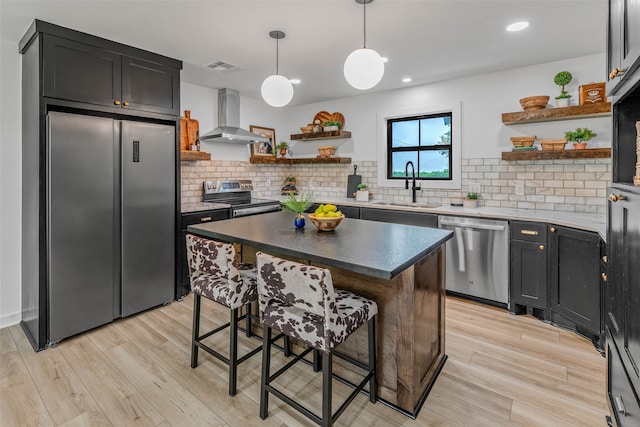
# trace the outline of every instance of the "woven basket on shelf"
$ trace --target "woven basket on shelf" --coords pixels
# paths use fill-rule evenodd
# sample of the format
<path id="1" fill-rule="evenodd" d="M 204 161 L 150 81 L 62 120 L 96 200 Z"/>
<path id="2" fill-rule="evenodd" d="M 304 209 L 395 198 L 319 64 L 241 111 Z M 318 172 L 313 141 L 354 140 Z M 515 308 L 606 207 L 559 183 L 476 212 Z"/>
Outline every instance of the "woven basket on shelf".
<path id="1" fill-rule="evenodd" d="M 542 150 L 556 151 L 560 151 L 564 150 L 564 147 L 568 141 L 564 138 L 561 139 L 544 139 L 540 140 L 540 145 L 541 143 Z"/>
<path id="2" fill-rule="evenodd" d="M 529 147 L 533 146 L 536 136 L 534 135 L 532 136 L 510 137 L 510 139 L 514 147 Z"/>

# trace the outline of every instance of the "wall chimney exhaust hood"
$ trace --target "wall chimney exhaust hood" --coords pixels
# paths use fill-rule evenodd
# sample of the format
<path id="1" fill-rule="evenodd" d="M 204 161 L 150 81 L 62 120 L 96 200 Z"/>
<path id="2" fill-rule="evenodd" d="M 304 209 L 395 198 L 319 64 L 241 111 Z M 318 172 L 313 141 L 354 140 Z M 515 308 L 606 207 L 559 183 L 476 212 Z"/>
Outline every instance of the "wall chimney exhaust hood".
<path id="1" fill-rule="evenodd" d="M 238 90 L 224 88 L 218 90 L 218 127 L 211 131 L 205 134 L 200 136 L 200 140 L 212 142 L 218 142 L 244 144 L 255 143 L 270 143 L 269 139 L 243 129 L 239 128 L 240 100 Z"/>

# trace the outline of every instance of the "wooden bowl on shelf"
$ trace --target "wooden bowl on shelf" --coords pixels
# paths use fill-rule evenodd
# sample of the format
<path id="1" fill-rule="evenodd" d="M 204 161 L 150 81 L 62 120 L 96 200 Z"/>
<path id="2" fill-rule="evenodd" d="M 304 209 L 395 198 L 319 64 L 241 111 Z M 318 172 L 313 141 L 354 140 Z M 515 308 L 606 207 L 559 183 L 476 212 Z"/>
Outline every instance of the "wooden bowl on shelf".
<path id="1" fill-rule="evenodd" d="M 335 155 L 337 148 L 336 146 L 321 146 L 317 148 L 318 150 L 318 157 L 330 157 L 334 155 Z"/>
<path id="2" fill-rule="evenodd" d="M 531 136 L 509 137 L 514 147 L 529 147 L 533 146 L 536 136 L 535 135 Z"/>
<path id="3" fill-rule="evenodd" d="M 541 139 L 540 142 L 542 150 L 551 151 L 563 151 L 567 141 L 566 137 L 561 139 Z"/>
<path id="4" fill-rule="evenodd" d="M 313 131 L 313 125 L 307 125 L 309 126 L 300 127 L 300 129 L 304 135 L 305 134 L 312 133 Z"/>
<path id="5" fill-rule="evenodd" d="M 523 109 L 526 110 L 544 109 L 549 101 L 549 96 L 532 96 L 530 97 L 526 97 L 519 100 L 520 103 Z"/>

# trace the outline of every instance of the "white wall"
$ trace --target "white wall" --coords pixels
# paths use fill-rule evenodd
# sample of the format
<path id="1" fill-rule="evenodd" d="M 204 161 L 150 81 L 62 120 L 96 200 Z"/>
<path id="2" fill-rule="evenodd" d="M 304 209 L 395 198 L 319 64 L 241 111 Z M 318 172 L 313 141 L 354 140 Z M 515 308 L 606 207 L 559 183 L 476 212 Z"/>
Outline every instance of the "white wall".
<path id="1" fill-rule="evenodd" d="M 595 55 L 448 81 L 399 90 L 368 94 L 335 101 L 278 109 L 267 106 L 263 101 L 241 96 L 240 126 L 248 129 L 250 124 L 275 128 L 277 140 L 290 140 L 290 134 L 300 132 L 299 127 L 310 123 L 317 111 L 341 112 L 346 118 L 345 129 L 352 131 L 353 139 L 332 141 L 338 148 L 338 154 L 351 157 L 355 160 L 376 160 L 377 129 L 376 114 L 380 111 L 409 106 L 436 104 L 460 100 L 462 107 L 462 158 L 499 158 L 501 152 L 510 149 L 509 135 L 536 135 L 540 138 L 562 137 L 565 131 L 581 126 L 590 126 L 599 136 L 589 144 L 593 147 L 610 147 L 611 131 L 611 118 L 577 120 L 508 126 L 501 124 L 501 113 L 521 110 L 517 99 L 528 96 L 549 94 L 553 98 L 560 90 L 553 83 L 553 76 L 559 71 L 567 69 L 573 73 L 574 81 L 566 88 L 573 94 L 572 103 L 578 102 L 577 89 L 580 84 L 604 81 L 605 54 Z M 1 50 L 0 171 L 0 328 L 18 322 L 20 309 L 20 241 L 21 195 L 20 143 L 21 139 L 20 96 L 20 58 L 15 43 L 2 40 Z M 181 107 L 192 111 L 192 117 L 199 120 L 201 133 L 207 132 L 217 125 L 217 91 L 183 82 L 181 86 Z M 203 143 L 203 150 L 211 153 L 214 160 L 248 160 L 249 154 L 246 145 Z M 292 146 L 294 155 L 315 154 L 317 142 L 299 142 Z"/>
<path id="2" fill-rule="evenodd" d="M 21 290 L 20 284 L 21 272 L 21 161 L 21 69 L 20 56 L 17 52 L 17 43 L 1 39 L 0 44 L 0 191 L 0 328 L 20 322 Z"/>

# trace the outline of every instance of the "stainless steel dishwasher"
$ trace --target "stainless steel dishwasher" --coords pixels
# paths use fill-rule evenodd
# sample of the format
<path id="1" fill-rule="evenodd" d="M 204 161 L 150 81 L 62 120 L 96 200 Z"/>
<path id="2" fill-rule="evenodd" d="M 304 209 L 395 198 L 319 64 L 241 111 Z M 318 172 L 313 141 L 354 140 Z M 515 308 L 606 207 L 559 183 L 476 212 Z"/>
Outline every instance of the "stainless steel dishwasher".
<path id="1" fill-rule="evenodd" d="M 488 302 L 500 303 L 502 307 L 508 305 L 509 264 L 509 229 L 507 221 L 494 220 L 464 217 L 439 216 L 438 221 L 439 228 L 446 229 L 454 231 L 454 237 L 446 243 L 446 290 L 452 292 Z"/>

